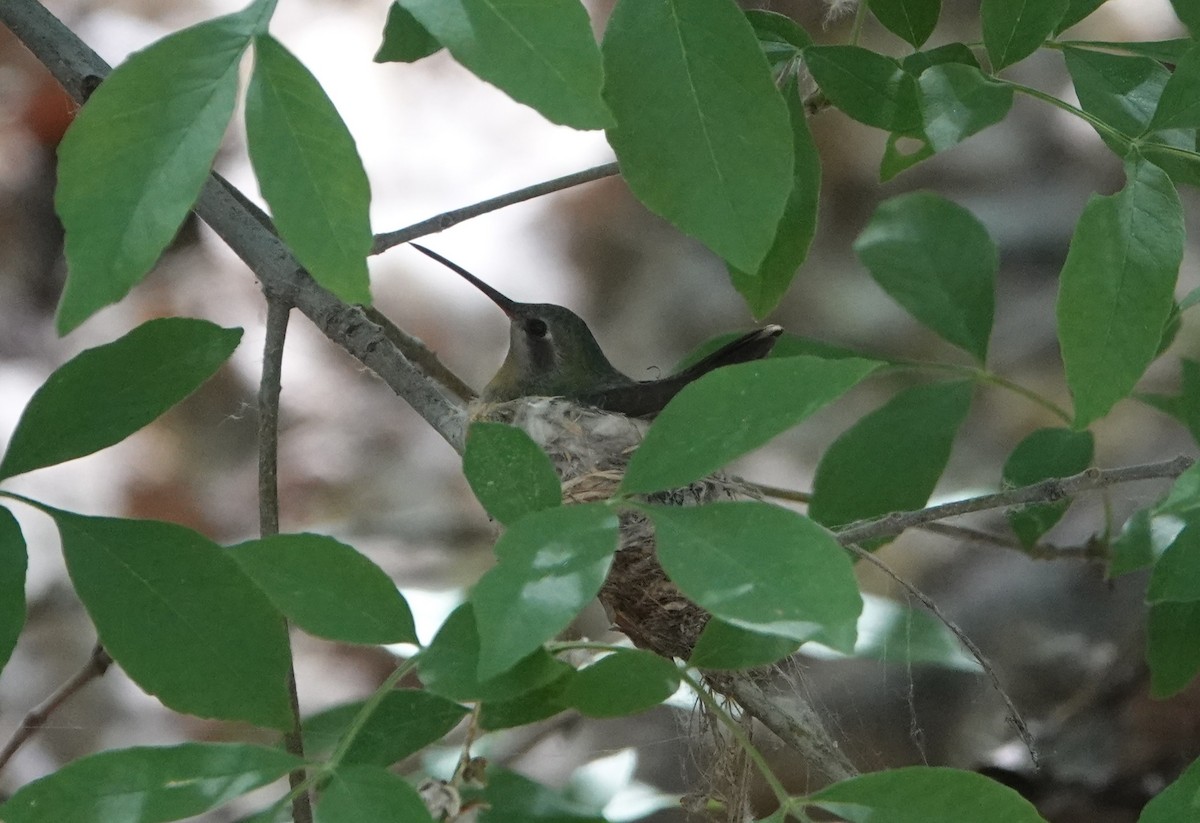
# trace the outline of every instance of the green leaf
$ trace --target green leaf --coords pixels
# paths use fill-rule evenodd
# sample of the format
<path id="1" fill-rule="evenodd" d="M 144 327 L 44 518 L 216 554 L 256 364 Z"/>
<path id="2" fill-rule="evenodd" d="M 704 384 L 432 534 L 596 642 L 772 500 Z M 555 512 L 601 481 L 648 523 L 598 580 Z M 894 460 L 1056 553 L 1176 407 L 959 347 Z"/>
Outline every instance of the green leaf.
<path id="1" fill-rule="evenodd" d="M 382 768 L 367 766 L 342 765 L 331 774 L 321 794 L 315 810 L 317 823 L 434 823 L 417 790 L 401 777 Z"/>
<path id="2" fill-rule="evenodd" d="M 1064 47 L 1063 52 L 1068 71 L 1083 109 L 1124 134 L 1131 136 L 1141 134 L 1148 125 L 1171 74 L 1159 61 L 1144 56 L 1112 54 L 1096 50 Z"/>
<path id="3" fill-rule="evenodd" d="M 510 525 L 526 515 L 561 505 L 561 484 L 552 462 L 543 450 L 523 431 L 512 426 L 497 423 L 475 422 L 469 428 L 463 460 L 463 470 L 472 489 L 489 514 L 503 524 Z"/>
<path id="4" fill-rule="evenodd" d="M 871 11 L 883 26 L 909 43 L 915 48 L 919 48 L 928 38 L 935 28 L 940 12 L 941 0 L 870 0 L 869 5 Z"/>
<path id="5" fill-rule="evenodd" d="M 836 783 L 809 796 L 813 804 L 855 823 L 908 823 L 913 820 L 925 823 L 960 823 L 969 819 L 973 823 L 1045 823 L 1032 804 L 1012 789 L 976 773 L 941 767 L 913 766 L 866 774 Z"/>
<path id="6" fill-rule="evenodd" d="M 1200 522 L 1186 524 L 1154 565 L 1146 597 L 1147 603 L 1154 604 L 1168 602 L 1189 602 L 1200 601 Z"/>
<path id="7" fill-rule="evenodd" d="M 1200 644 L 1196 644 L 1196 637 L 1200 635 L 1200 601 L 1185 602 L 1164 602 L 1151 605 L 1149 610 L 1148 629 L 1147 659 L 1151 673 L 1151 696 L 1160 699 L 1167 698 L 1183 690 L 1200 670 Z"/>
<path id="8" fill-rule="evenodd" d="M 111 750 L 79 758 L 50 775 L 23 786 L 0 809 L 0 814 L 7 823 L 111 823 L 118 821 L 156 823 L 200 815 L 254 789 L 269 784 L 303 764 L 301 760 L 278 749 L 242 744 L 213 744 L 189 743 L 171 747 L 143 747 Z"/>
<path id="9" fill-rule="evenodd" d="M 498 87 L 516 101 L 531 106 L 550 121 L 580 129 L 607 128 L 613 121 L 601 97 L 603 75 L 600 56 L 586 11 L 577 0 L 541 0 L 532 4 L 522 0 L 400 0 L 401 5 L 464 66 L 482 79 Z"/>
<path id="10" fill-rule="evenodd" d="M 904 134 L 920 133 L 921 119 L 916 80 L 894 59 L 860 47 L 833 45 L 812 47 L 804 51 L 805 64 L 823 92 L 833 105 L 852 118 L 867 125 Z"/>
<path id="11" fill-rule="evenodd" d="M 589 717 L 607 718 L 635 714 L 658 705 L 673 695 L 678 688 L 680 680 L 679 672 L 674 662 L 642 649 L 615 652 L 578 671 L 567 686 L 563 696 L 568 703 Z"/>
<path id="12" fill-rule="evenodd" d="M 512 525 L 502 536 L 494 548 L 499 563 L 481 578 L 470 594 L 480 638 L 478 676 L 484 680 L 502 674 L 569 625 L 578 612 L 599 593 L 618 543 L 618 521 L 615 513 L 605 505 L 596 503 L 553 508 L 531 515 Z"/>
<path id="13" fill-rule="evenodd" d="M 888 138 L 880 165 L 880 182 L 888 181 L 897 175 L 933 156 L 936 152 L 928 140 L 923 135 L 891 133 Z"/>
<path id="14" fill-rule="evenodd" d="M 57 316 L 58 332 L 67 334 L 102 307 L 120 300 L 141 280 L 173 238 L 199 194 L 234 109 L 239 62 L 257 23 L 250 10 L 204 22 L 172 35 L 131 56 L 102 83 L 76 117 L 58 148 L 58 184 L 55 203 L 64 227 L 68 278 Z"/>
<path id="15" fill-rule="evenodd" d="M 548 788 L 513 772 L 491 767 L 488 771 L 488 782 L 481 796 L 486 808 L 480 818 L 480 823 L 606 823 L 606 818 L 590 807 L 568 799 Z"/>
<path id="16" fill-rule="evenodd" d="M 1200 795 L 1200 758 L 1191 764 L 1179 778 L 1162 790 L 1145 805 L 1138 819 L 1138 823 L 1177 823 L 1195 816 L 1197 808 L 1197 799 Z"/>
<path id="17" fill-rule="evenodd" d="M 229 555 L 287 618 L 310 634 L 342 642 L 367 644 L 417 642 L 412 615 L 406 602 L 386 573 L 361 553 L 329 536 L 307 534 L 282 534 L 245 542 L 226 549 Z"/>
<path id="18" fill-rule="evenodd" d="M 1200 4 L 1193 0 L 1171 0 L 1171 4 L 1180 20 L 1191 30 L 1194 36 L 1200 29 Z"/>
<path id="19" fill-rule="evenodd" d="M 507 700 L 483 702 L 478 721 L 481 728 L 490 731 L 494 731 L 532 724 L 556 715 L 571 708 L 564 696 L 567 686 L 575 679 L 575 671 L 568 667 L 559 678 L 538 688 Z"/>
<path id="20" fill-rule="evenodd" d="M 1194 129 L 1200 126 L 1200 74 L 1200 45 L 1189 50 L 1178 63 L 1167 81 L 1147 131 L 1158 131 L 1175 128 Z"/>
<path id="21" fill-rule="evenodd" d="M 816 228 L 820 189 L 820 159 L 808 126 L 807 117 L 797 82 L 793 76 L 781 90 L 789 110 L 793 135 L 794 169 L 793 187 L 778 225 L 774 242 L 758 270 L 745 272 L 734 267 L 728 268 L 733 284 L 745 299 L 755 317 L 761 318 L 774 309 L 790 284 L 796 271 L 806 259 Z"/>
<path id="22" fill-rule="evenodd" d="M 712 617 L 705 626 L 688 661 L 690 666 L 701 669 L 738 669 L 769 665 L 789 656 L 798 650 L 802 643 L 785 637 L 755 632 L 730 624 Z"/>
<path id="23" fill-rule="evenodd" d="M 925 505 L 945 466 L 957 431 L 968 413 L 972 392 L 972 383 L 961 381 L 912 387 L 899 393 L 882 407 L 862 418 L 836 440 L 822 457 L 815 475 L 809 513 L 818 522 L 833 527 L 901 510 L 917 509 Z"/>
<path id="24" fill-rule="evenodd" d="M 685 485 L 723 466 L 731 460 L 762 445 L 840 396 L 879 366 L 878 362 L 856 359 L 827 360 L 804 356 L 762 360 L 729 366 L 715 370 L 688 385 L 668 403 L 647 432 L 646 437 L 632 457 L 620 489 L 626 493 L 645 493 Z"/>
<path id="25" fill-rule="evenodd" d="M 793 184 L 793 140 L 786 105 L 773 84 L 770 68 L 746 18 L 730 0 L 619 0 L 608 22 L 603 45 L 605 80 L 604 96 L 617 122 L 607 133 L 628 186 L 645 205 L 683 231 L 699 239 L 731 265 L 745 271 L 756 271 L 771 248 Z"/>
<path id="26" fill-rule="evenodd" d="M 1107 0 L 1069 0 L 1067 9 L 1055 27 L 1053 32 L 1056 36 L 1089 16 Z"/>
<path id="27" fill-rule="evenodd" d="M 118 442 L 143 427 L 197 389 L 231 354 L 242 337 L 242 329 L 225 329 L 203 320 L 183 318 L 164 318 L 146 322 L 114 342 L 83 351 L 54 372 L 35 393 L 21 415 L 0 465 L 0 479 L 88 455 Z"/>
<path id="28" fill-rule="evenodd" d="M 717 617 L 738 627 L 801 641 L 816 640 L 845 651 L 852 648 L 861 602 L 849 557 L 828 532 L 809 519 L 786 509 L 756 501 L 717 502 L 699 507 L 648 507 L 644 510 L 654 522 L 658 557 L 665 571 L 685 595 Z"/>
<path id="29" fill-rule="evenodd" d="M 369 184 L 350 132 L 314 76 L 276 40 L 264 34 L 255 39 L 255 63 L 246 98 L 246 126 L 249 153 L 262 194 L 270 206 L 277 230 L 315 280 L 347 302 L 369 304 L 371 300 L 366 258 L 373 242 L 368 211 L 370 200 Z"/>
<path id="30" fill-rule="evenodd" d="M 432 35 L 398 2 L 393 2 L 389 8 L 383 35 L 383 40 L 373 59 L 376 63 L 393 62 L 414 62 L 439 51 L 442 47 L 441 43 Z"/>
<path id="31" fill-rule="evenodd" d="M 478 678 L 480 640 L 474 611 L 470 603 L 464 603 L 450 615 L 419 659 L 419 669 L 422 681 L 428 690 L 453 700 L 470 701 L 505 701 L 536 690 L 574 671 L 570 666 L 552 657 L 540 647 L 502 675 L 482 681 Z"/>
<path id="32" fill-rule="evenodd" d="M 743 12 L 750 23 L 765 54 L 773 66 L 798 58 L 803 50 L 814 43 L 804 29 L 791 18 L 777 12 L 755 9 L 749 9 Z"/>
<path id="33" fill-rule="evenodd" d="M 28 560 L 26 546 L 19 523 L 7 508 L 0 507 L 0 671 L 6 665 L 16 644 L 25 621 L 26 600 L 25 587 Z"/>
<path id="34" fill-rule="evenodd" d="M 939 152 L 949 149 L 974 134 L 1004 119 L 1012 105 L 1013 91 L 1012 86 L 989 79 L 977 67 L 951 62 L 931 67 L 920 74 L 918 80 L 921 96 L 920 104 L 924 123 L 923 131 L 932 148 Z"/>
<path id="35" fill-rule="evenodd" d="M 465 707 L 427 691 L 408 689 L 397 689 L 386 694 L 371 713 L 343 756 L 342 762 L 383 766 L 391 765 L 439 740 L 452 730 L 467 712 Z M 304 723 L 305 740 L 314 750 L 327 751 L 339 742 L 364 707 L 362 701 L 339 706 L 308 719 Z"/>
<path id="36" fill-rule="evenodd" d="M 1141 509 L 1134 513 L 1124 525 L 1122 531 L 1112 542 L 1110 549 L 1109 577 L 1115 577 L 1151 566 L 1157 557 L 1154 546 L 1152 521 L 1150 509 Z"/>
<path id="37" fill-rule="evenodd" d="M 1165 500 L 1155 507 L 1154 515 L 1172 515 L 1186 519 L 1190 515 L 1200 512 L 1200 463 L 1194 463 L 1175 480 Z"/>
<path id="38" fill-rule="evenodd" d="M 285 685 L 291 659 L 285 623 L 264 595 L 218 545 L 197 533 L 172 523 L 84 516 L 40 505 L 57 523 L 70 577 L 108 652 L 138 685 L 176 711 L 279 728 L 290 727 L 290 706 Z"/>
<path id="39" fill-rule="evenodd" d="M 994 281 L 999 255 L 985 228 L 969 211 L 930 192 L 917 192 L 895 197 L 881 204 L 854 244 L 854 249 L 878 284 L 915 317 L 950 342 L 970 352 L 979 362 L 985 361 L 994 313 Z"/>
<path id="40" fill-rule="evenodd" d="M 1070 476 L 1086 469 L 1092 462 L 1094 451 L 1094 437 L 1089 431 L 1078 432 L 1059 428 L 1043 428 L 1033 432 L 1021 441 L 1007 459 L 1001 474 L 1006 487 L 1020 487 L 1051 478 Z M 1070 505 L 1070 499 L 1009 509 L 1007 515 L 1010 525 L 1024 546 L 1029 548 L 1060 519 Z"/>
<path id="41" fill-rule="evenodd" d="M 1092 196 L 1079 219 L 1061 275 L 1057 307 L 1060 343 L 1069 386 L 1075 399 L 1075 427 L 1081 428 L 1106 414 L 1117 401 L 1128 395 L 1155 355 L 1165 321 L 1172 308 L 1174 287 L 1183 252 L 1184 231 L 1179 197 L 1166 172 L 1135 154 L 1126 164 L 1127 186 L 1120 192 L 1108 197 Z"/>
<path id="42" fill-rule="evenodd" d="M 993 68 L 996 72 L 1023 59 L 1036 51 L 1053 31 L 1068 9 L 1068 0 L 1041 0 L 1037 2 L 1013 2 L 1009 0 L 982 0 L 980 12 L 984 44 Z"/>
<path id="43" fill-rule="evenodd" d="M 1176 418 L 1185 425 L 1196 443 L 1200 445 L 1200 361 L 1193 360 L 1188 358 L 1181 358 L 1181 391 L 1176 400 Z"/>

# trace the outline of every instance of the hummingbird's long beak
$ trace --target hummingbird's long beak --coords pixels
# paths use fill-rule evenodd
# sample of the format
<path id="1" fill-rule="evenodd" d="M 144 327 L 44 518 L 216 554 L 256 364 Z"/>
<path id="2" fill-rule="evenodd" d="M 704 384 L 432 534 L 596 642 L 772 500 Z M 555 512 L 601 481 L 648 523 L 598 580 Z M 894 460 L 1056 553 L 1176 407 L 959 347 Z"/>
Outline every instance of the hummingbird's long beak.
<path id="1" fill-rule="evenodd" d="M 437 253 L 416 243 L 409 243 L 412 247 L 457 273 L 486 295 L 504 311 L 510 318 L 514 316 L 516 309 L 516 303 L 460 266 Z"/>

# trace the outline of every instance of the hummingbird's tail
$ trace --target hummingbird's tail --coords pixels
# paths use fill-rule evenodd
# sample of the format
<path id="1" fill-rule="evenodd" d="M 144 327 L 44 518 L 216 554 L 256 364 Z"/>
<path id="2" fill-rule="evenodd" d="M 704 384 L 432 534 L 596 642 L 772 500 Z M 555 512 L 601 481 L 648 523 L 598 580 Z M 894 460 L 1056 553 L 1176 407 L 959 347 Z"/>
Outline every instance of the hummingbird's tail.
<path id="1" fill-rule="evenodd" d="M 631 417 L 652 418 L 688 383 L 719 367 L 761 359 L 771 351 L 783 329 L 777 325 L 769 325 L 740 336 L 690 366 L 670 376 L 653 381 L 606 387 L 593 398 L 585 395 L 578 398 L 581 402 L 624 414 Z M 652 384 L 653 390 L 647 390 Z"/>

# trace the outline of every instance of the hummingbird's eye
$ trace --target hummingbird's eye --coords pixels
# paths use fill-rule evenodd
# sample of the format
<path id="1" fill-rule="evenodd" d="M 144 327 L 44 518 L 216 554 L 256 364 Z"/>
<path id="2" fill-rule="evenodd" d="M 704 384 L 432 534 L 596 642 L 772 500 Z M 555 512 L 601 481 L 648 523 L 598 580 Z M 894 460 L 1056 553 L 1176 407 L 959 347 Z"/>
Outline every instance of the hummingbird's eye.
<path id="1" fill-rule="evenodd" d="M 542 320 L 538 318 L 531 318 L 525 322 L 525 330 L 531 337 L 542 338 L 546 336 L 548 332 L 547 324 Z"/>

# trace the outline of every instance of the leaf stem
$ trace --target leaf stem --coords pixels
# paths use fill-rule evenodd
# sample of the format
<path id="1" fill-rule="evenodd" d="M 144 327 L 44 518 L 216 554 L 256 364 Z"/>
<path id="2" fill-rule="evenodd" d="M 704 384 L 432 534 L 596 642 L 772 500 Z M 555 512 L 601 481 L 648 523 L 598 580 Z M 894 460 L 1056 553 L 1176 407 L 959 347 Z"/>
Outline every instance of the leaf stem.
<path id="1" fill-rule="evenodd" d="M 1011 391 L 1042 407 L 1057 417 L 1069 426 L 1073 424 L 1073 418 L 1066 410 L 1034 391 L 1010 380 L 987 370 L 977 368 L 972 370 L 973 375 L 979 380 Z"/>
<path id="2" fill-rule="evenodd" d="M 1034 98 L 1050 104 L 1076 116 L 1092 125 L 1099 132 L 1123 144 L 1134 145 L 1137 141 L 1083 110 L 1070 104 L 1063 100 L 1040 90 L 1013 81 L 1000 78 L 993 78 L 1000 82 L 1006 84 L 1015 90 Z"/>
<path id="3" fill-rule="evenodd" d="M 941 370 L 969 377 L 975 380 L 1008 390 L 1030 401 L 1046 410 L 1069 426 L 1073 423 L 1073 418 L 1066 410 L 1039 394 L 1009 379 L 982 368 L 957 364 L 913 360 L 896 359 L 889 361 L 892 365 L 905 368 Z"/>
<path id="4" fill-rule="evenodd" d="M 328 775 L 334 771 L 348 752 L 355 739 L 365 726 L 371 715 L 375 711 L 386 696 L 391 692 L 404 676 L 414 668 L 420 656 L 419 651 L 398 666 L 384 681 L 364 703 L 362 707 L 344 733 L 337 747 L 320 769 L 321 776 Z"/>

